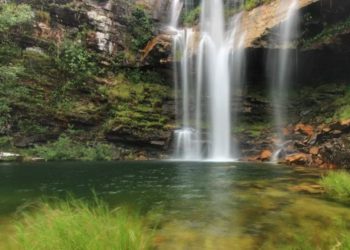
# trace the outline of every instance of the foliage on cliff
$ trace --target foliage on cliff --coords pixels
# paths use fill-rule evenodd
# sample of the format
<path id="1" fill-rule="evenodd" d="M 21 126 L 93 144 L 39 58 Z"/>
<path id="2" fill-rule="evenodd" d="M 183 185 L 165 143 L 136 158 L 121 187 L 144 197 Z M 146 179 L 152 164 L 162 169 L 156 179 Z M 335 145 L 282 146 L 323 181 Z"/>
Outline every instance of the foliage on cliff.
<path id="1" fill-rule="evenodd" d="M 19 25 L 27 23 L 32 19 L 34 15 L 32 11 L 30 6 L 25 4 L 15 5 L 17 4 L 2 4 L 0 7 L 0 32 L 4 32 L 17 25 Z"/>
<path id="2" fill-rule="evenodd" d="M 83 23 L 76 26 L 66 26 L 50 12 L 32 9 L 29 5 L 16 5 L 11 3 L 2 5 L 0 9 L 0 26 L 2 38 L 0 44 L 0 138 L 10 138 L 11 145 L 0 145 L 0 151 L 11 146 L 13 151 L 21 152 L 23 148 L 38 146 L 32 153 L 47 160 L 58 159 L 108 159 L 115 158 L 115 154 L 111 154 L 106 136 L 111 130 L 120 127 L 133 128 L 128 136 L 135 144 L 130 146 L 130 151 L 138 147 L 137 140 L 148 141 L 138 131 L 149 131 L 157 141 L 158 134 L 167 131 L 168 115 L 163 113 L 161 107 L 169 97 L 170 88 L 157 70 L 139 65 L 137 53 L 153 32 L 153 24 L 143 9 L 132 5 L 133 11 L 126 18 L 127 30 L 122 30 L 126 40 L 120 40 L 125 49 L 116 55 L 118 56 L 133 53 L 136 58 L 127 65 L 113 62 L 115 55 L 104 55 L 89 45 L 88 36 L 92 28 Z M 60 154 L 58 147 L 72 148 L 72 144 L 79 151 L 71 155 Z M 83 14 L 82 9 L 74 10 L 64 5 L 65 14 L 77 11 Z M 89 155 L 83 154 L 84 151 L 92 153 Z M 72 129 L 75 133 L 65 133 Z M 58 9 L 63 6 L 53 6 Z M 114 152 L 119 150 L 113 147 Z M 41 5 L 46 8 L 48 4 Z"/>

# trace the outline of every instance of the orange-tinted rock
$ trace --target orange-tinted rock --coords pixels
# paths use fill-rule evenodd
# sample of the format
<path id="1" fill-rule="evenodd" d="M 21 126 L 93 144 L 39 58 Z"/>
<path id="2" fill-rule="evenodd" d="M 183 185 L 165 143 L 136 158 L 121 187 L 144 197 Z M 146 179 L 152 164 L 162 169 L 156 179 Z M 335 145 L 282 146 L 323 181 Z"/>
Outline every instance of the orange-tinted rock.
<path id="1" fill-rule="evenodd" d="M 316 160 L 315 158 L 313 162 L 314 164 L 314 165 L 318 167 L 322 165 L 324 163 L 322 159 L 318 158 L 316 158 Z"/>
<path id="2" fill-rule="evenodd" d="M 259 158 L 260 158 L 261 161 L 266 161 L 270 160 L 272 156 L 272 152 L 269 150 L 266 150 L 262 151 L 262 152 Z"/>
<path id="3" fill-rule="evenodd" d="M 288 155 L 285 159 L 286 163 L 292 165 L 303 165 L 308 163 L 311 162 L 311 155 L 306 154 L 302 153 L 295 153 L 297 154 Z"/>
<path id="4" fill-rule="evenodd" d="M 286 128 L 283 128 L 282 132 L 284 133 L 282 134 L 286 136 L 292 134 L 293 132 L 293 126 L 290 126 Z"/>
<path id="5" fill-rule="evenodd" d="M 320 168 L 325 169 L 336 169 L 337 168 L 335 164 L 331 163 L 325 163 L 321 165 L 320 164 Z"/>
<path id="6" fill-rule="evenodd" d="M 255 162 L 259 161 L 260 157 L 259 155 L 257 156 L 252 156 L 243 158 L 243 161 L 254 162 Z"/>
<path id="7" fill-rule="evenodd" d="M 313 155 L 317 155 L 319 152 L 319 148 L 317 147 L 311 147 L 309 151 L 309 153 Z"/>
<path id="8" fill-rule="evenodd" d="M 350 119 L 346 119 L 348 120 L 344 120 L 339 123 L 343 126 L 349 127 L 350 125 Z"/>
<path id="9" fill-rule="evenodd" d="M 295 132 L 299 132 L 306 135 L 311 136 L 314 134 L 314 130 L 313 126 L 305 124 L 304 124 L 301 123 L 296 125 L 294 130 Z"/>

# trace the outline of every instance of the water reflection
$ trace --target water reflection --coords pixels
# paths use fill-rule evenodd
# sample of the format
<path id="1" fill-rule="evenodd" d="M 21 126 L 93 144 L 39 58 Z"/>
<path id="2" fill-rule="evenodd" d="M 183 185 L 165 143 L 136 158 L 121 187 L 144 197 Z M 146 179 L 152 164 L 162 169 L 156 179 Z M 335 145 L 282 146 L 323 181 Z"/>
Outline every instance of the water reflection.
<path id="1" fill-rule="evenodd" d="M 293 169 L 274 165 L 231 163 L 212 163 L 139 162 L 135 163 L 53 163 L 0 166 L 0 224 L 23 204 L 45 196 L 56 196 L 63 197 L 69 192 L 78 197 L 90 198 L 92 189 L 112 206 L 126 204 L 144 212 L 156 210 L 161 219 L 159 231 L 157 231 L 157 245 L 159 249 L 279 249 L 291 244 L 298 243 L 300 233 L 307 235 L 311 242 L 323 250 L 332 245 L 335 239 L 342 241 L 339 237 L 332 238 L 336 231 L 349 232 L 336 221 L 350 222 L 350 209 L 344 205 L 325 200 L 320 192 L 308 192 L 316 185 L 321 172 L 317 170 L 299 168 Z M 325 236 L 319 242 L 314 243 L 317 239 L 316 234 Z"/>

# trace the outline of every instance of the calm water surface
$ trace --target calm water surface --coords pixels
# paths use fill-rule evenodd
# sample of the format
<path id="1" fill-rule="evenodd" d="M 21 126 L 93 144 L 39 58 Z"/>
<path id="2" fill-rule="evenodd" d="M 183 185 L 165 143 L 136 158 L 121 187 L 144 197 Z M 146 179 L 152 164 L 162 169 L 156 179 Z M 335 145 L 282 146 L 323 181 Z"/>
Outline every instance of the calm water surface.
<path id="1" fill-rule="evenodd" d="M 41 198 L 53 196 L 64 198 L 68 192 L 83 198 L 91 198 L 93 190 L 112 206 L 125 204 L 145 212 L 157 213 L 161 219 L 160 226 L 156 233 L 156 243 L 159 249 L 305 249 L 329 249 L 342 241 L 343 234 L 348 234 L 350 223 L 350 210 L 347 204 L 340 204 L 327 199 L 320 191 L 317 182 L 323 173 L 319 170 L 286 167 L 264 164 L 224 163 L 137 162 L 102 163 L 54 163 L 0 164 L 0 233 L 23 205 Z M 2 238 L 7 236 L 3 233 Z"/>

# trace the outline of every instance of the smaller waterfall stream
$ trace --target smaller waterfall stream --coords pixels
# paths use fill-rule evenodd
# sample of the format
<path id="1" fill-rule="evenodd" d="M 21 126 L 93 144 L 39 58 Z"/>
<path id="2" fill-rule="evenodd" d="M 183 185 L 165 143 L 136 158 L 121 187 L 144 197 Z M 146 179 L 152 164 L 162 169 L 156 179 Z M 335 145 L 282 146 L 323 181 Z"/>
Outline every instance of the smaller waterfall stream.
<path id="1" fill-rule="evenodd" d="M 180 0 L 173 0 L 171 4 L 171 12 L 169 26 L 175 28 L 178 26 L 178 22 L 182 11 L 183 6 L 183 2 Z"/>
<path id="2" fill-rule="evenodd" d="M 280 12 L 284 11 L 287 12 L 286 21 L 280 25 L 277 32 L 278 37 L 277 42 L 278 50 L 273 49 L 269 54 L 268 63 L 268 75 L 270 75 L 270 89 L 273 108 L 273 120 L 276 134 L 275 145 L 276 150 L 273 156 L 272 162 L 278 162 L 279 154 L 284 150 L 285 140 L 284 129 L 287 125 L 288 105 L 288 92 L 291 85 L 293 77 L 292 74 L 294 70 L 293 63 L 293 49 L 292 42 L 297 38 L 298 30 L 298 23 L 299 19 L 298 12 L 298 0 L 281 0 L 280 5 Z"/>

